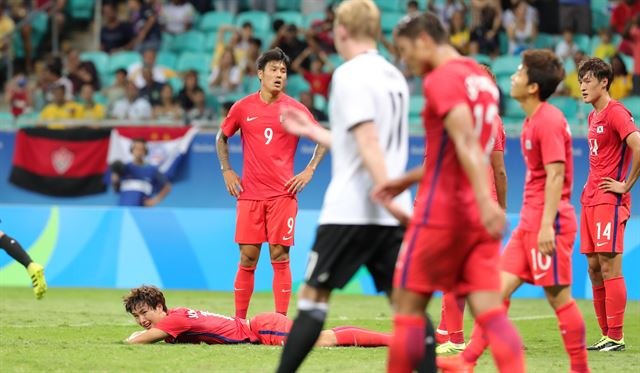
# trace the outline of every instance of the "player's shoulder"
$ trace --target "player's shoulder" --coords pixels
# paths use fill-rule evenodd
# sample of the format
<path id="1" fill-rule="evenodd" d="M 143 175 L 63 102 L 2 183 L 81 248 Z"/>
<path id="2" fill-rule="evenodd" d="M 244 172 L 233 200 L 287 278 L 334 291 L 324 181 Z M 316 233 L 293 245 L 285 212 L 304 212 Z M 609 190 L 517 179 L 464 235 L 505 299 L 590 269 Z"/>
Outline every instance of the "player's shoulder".
<path id="1" fill-rule="evenodd" d="M 552 104 L 548 102 L 544 102 L 539 109 L 540 114 L 539 118 L 545 121 L 549 121 L 550 123 L 557 124 L 562 124 L 567 122 L 566 118 L 563 112 L 559 108 Z"/>
<path id="2" fill-rule="evenodd" d="M 232 105 L 231 109 L 234 110 L 238 110 L 246 107 L 252 104 L 255 100 L 257 95 L 259 95 L 259 92 L 254 92 L 238 100 Z"/>
<path id="3" fill-rule="evenodd" d="M 617 117 L 621 116 L 626 117 L 632 117 L 632 115 L 630 111 L 624 104 L 619 101 L 612 99 L 609 104 L 607 110 L 607 117 L 611 117 L 612 116 Z"/>

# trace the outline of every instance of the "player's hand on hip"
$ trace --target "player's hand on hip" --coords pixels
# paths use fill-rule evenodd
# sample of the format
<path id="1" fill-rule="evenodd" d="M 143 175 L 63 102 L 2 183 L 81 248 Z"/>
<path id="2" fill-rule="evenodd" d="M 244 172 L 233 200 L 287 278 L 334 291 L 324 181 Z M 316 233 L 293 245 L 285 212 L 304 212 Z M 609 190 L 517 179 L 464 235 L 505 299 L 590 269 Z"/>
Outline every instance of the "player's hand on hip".
<path id="1" fill-rule="evenodd" d="M 152 207 L 158 204 L 159 202 L 157 198 L 149 198 L 144 200 L 144 206 L 147 207 Z"/>
<path id="2" fill-rule="evenodd" d="M 223 171 L 223 176 L 227 190 L 232 196 L 238 198 L 240 194 L 243 190 L 241 183 L 240 177 L 232 170 L 231 169 Z"/>
<path id="3" fill-rule="evenodd" d="M 392 180 L 387 180 L 377 185 L 371 190 L 370 194 L 371 200 L 381 203 L 388 203 L 395 197 L 407 189 L 409 185 L 405 183 L 400 179 L 394 179 Z"/>
<path id="4" fill-rule="evenodd" d="M 555 231 L 552 225 L 541 225 L 538 235 L 538 250 L 542 255 L 550 256 L 554 254 L 556 246 L 555 243 Z"/>
<path id="5" fill-rule="evenodd" d="M 312 177 L 314 172 L 311 168 L 307 167 L 302 172 L 295 176 L 285 183 L 285 187 L 289 193 L 295 194 L 301 192 L 304 188 L 310 181 Z"/>
<path id="6" fill-rule="evenodd" d="M 624 182 L 620 182 L 612 178 L 608 177 L 604 177 L 602 182 L 599 185 L 599 189 L 604 190 L 602 191 L 609 192 L 619 194 L 623 194 L 627 192 L 626 183 Z"/>
<path id="7" fill-rule="evenodd" d="M 397 204 L 391 201 L 383 203 L 383 205 L 388 212 L 395 218 L 399 221 L 402 226 L 408 226 L 410 221 L 411 217 L 408 212 L 403 209 Z"/>
<path id="8" fill-rule="evenodd" d="M 302 111 L 298 109 L 291 106 L 284 106 L 281 111 L 282 117 L 283 117 L 282 124 L 286 131 L 294 135 L 301 137 L 305 137 L 310 138 L 313 124 L 306 114 Z"/>
<path id="9" fill-rule="evenodd" d="M 501 238 L 506 224 L 506 214 L 496 202 L 491 199 L 487 199 L 480 204 L 480 208 L 481 222 L 489 234 L 493 237 L 497 239 Z"/>

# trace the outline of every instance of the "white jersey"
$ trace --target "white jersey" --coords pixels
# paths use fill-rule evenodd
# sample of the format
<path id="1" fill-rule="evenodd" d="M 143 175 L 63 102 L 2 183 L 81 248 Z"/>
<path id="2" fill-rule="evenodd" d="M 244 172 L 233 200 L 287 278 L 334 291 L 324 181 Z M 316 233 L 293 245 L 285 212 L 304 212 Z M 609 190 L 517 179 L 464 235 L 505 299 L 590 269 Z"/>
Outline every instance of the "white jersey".
<path id="1" fill-rule="evenodd" d="M 377 129 L 380 147 L 384 155 L 388 178 L 397 178 L 405 172 L 408 156 L 408 126 L 409 92 L 407 83 L 402 73 L 374 50 L 357 56 L 337 68 L 333 75 L 329 106 L 329 115 L 332 137 L 332 178 L 326 194 L 319 220 L 319 224 L 363 225 L 374 225 L 395 226 L 399 225 L 398 221 L 387 212 L 385 208 L 371 200 L 369 194 L 373 186 L 373 179 L 366 168 L 358 150 L 356 140 L 351 130 L 361 123 L 373 121 Z M 394 200 L 409 214 L 411 207 L 410 192 L 406 191 Z"/>

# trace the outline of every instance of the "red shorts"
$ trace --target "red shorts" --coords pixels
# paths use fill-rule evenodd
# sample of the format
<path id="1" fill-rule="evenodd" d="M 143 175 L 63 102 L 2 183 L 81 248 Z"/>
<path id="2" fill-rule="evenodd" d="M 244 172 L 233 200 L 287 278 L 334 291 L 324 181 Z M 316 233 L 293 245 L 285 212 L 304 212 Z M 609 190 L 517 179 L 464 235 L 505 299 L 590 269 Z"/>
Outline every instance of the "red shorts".
<path id="1" fill-rule="evenodd" d="M 398 259 L 394 275 L 394 287 L 401 288 L 423 294 L 432 293 L 438 290 L 453 292 L 462 295 L 477 291 L 500 291 L 500 282 L 498 268 L 500 241 L 494 239 L 483 229 L 471 229 L 464 231 L 448 228 L 420 227 L 411 224 L 405 235 L 404 241 Z"/>
<path id="2" fill-rule="evenodd" d="M 537 245 L 538 232 L 530 232 L 516 228 L 513 233 L 503 252 L 500 265 L 501 270 L 515 275 L 529 283 L 540 286 L 567 285 L 571 284 L 572 274 L 571 258 L 576 235 L 576 232 L 567 232 L 556 235 L 556 250 L 554 256 L 547 256 L 539 253 Z"/>
<path id="3" fill-rule="evenodd" d="M 259 314 L 250 320 L 249 323 L 251 331 L 255 334 L 262 345 L 275 345 L 279 346 L 285 343 L 293 323 L 293 321 L 281 314 L 273 312 L 268 312 Z"/>
<path id="4" fill-rule="evenodd" d="M 269 200 L 239 200 L 237 203 L 237 214 L 235 242 L 241 244 L 253 244 L 267 242 L 271 244 L 277 244 L 285 246 L 294 246 L 294 238 L 295 220 L 297 213 L 298 207 L 296 199 L 288 196 Z"/>
<path id="5" fill-rule="evenodd" d="M 597 253 L 622 253 L 624 249 L 623 241 L 626 224 L 630 216 L 630 209 L 626 206 L 620 206 L 603 204 L 594 206 L 583 206 L 581 214 L 580 241 L 580 252 L 584 254 Z"/>

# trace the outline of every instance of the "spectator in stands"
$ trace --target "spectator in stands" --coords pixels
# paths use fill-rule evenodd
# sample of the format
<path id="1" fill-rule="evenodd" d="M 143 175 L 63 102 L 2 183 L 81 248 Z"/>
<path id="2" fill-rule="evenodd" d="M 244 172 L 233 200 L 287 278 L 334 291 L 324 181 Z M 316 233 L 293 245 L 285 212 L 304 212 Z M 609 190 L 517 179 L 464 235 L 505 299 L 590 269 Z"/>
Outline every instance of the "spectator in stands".
<path id="1" fill-rule="evenodd" d="M 298 73 L 301 73 L 305 80 L 309 83 L 312 94 L 318 94 L 328 98 L 328 93 L 334 67 L 328 59 L 325 52 L 321 51 L 317 55 L 313 55 L 313 51 L 311 48 L 307 48 L 291 63 L 291 70 Z M 303 61 L 311 56 L 310 69 L 306 69 L 301 65 Z M 324 65 L 328 66 L 328 71 L 324 71 Z"/>
<path id="2" fill-rule="evenodd" d="M 582 95 L 579 82 L 578 75 L 578 68 L 583 61 L 589 57 L 584 53 L 585 52 L 578 50 L 573 57 L 575 69 L 566 75 L 559 88 L 559 94 L 565 96 L 569 96 L 576 99 L 582 99 Z"/>
<path id="3" fill-rule="evenodd" d="M 218 66 L 214 67 L 208 80 L 209 84 L 209 89 L 212 94 L 221 95 L 230 93 L 236 91 L 242 82 L 242 70 L 237 64 L 232 48 L 226 48 L 222 56 Z"/>
<path id="4" fill-rule="evenodd" d="M 174 98 L 173 88 L 168 84 L 167 84 L 162 87 L 160 99 L 159 103 L 153 107 L 153 118 L 161 120 L 179 120 L 183 118 L 184 112 L 180 106 Z"/>
<path id="5" fill-rule="evenodd" d="M 509 54 L 514 55 L 518 55 L 525 50 L 532 48 L 537 37 L 538 31 L 536 22 L 529 18 L 527 18 L 527 10 L 529 6 L 527 2 L 523 0 L 519 0 L 514 7 L 513 11 L 514 15 L 514 22 L 506 26 L 506 30 L 509 41 Z"/>
<path id="6" fill-rule="evenodd" d="M 619 100 L 628 96 L 633 92 L 633 79 L 631 74 L 629 74 L 623 60 L 619 54 L 615 54 L 611 59 L 611 64 L 614 77 L 609 90 L 611 98 Z"/>
<path id="7" fill-rule="evenodd" d="M 503 8 L 502 25 L 505 30 L 511 25 L 516 22 L 515 10 L 518 5 L 523 1 L 525 2 L 526 11 L 525 12 L 525 16 L 526 20 L 534 23 L 537 27 L 539 24 L 539 14 L 537 9 L 530 4 L 531 0 L 502 0 Z"/>
<path id="8" fill-rule="evenodd" d="M 316 120 L 320 122 L 324 121 L 328 121 L 328 116 L 322 111 L 316 108 L 315 109 L 313 95 L 311 92 L 300 92 L 300 101 L 310 112 Z"/>
<path id="9" fill-rule="evenodd" d="M 185 73 L 183 81 L 183 87 L 178 94 L 178 101 L 182 109 L 186 112 L 190 111 L 194 106 L 194 96 L 197 91 L 202 89 L 198 84 L 198 73 L 194 70 L 190 70 Z"/>
<path id="10" fill-rule="evenodd" d="M 6 103 L 10 106 L 11 112 L 16 118 L 25 113 L 30 111 L 33 106 L 32 98 L 28 86 L 28 80 L 24 73 L 19 71 L 15 75 L 7 84 L 5 88 L 4 96 Z"/>
<path id="11" fill-rule="evenodd" d="M 96 121 L 105 119 L 106 115 L 106 111 L 104 105 L 94 102 L 94 90 L 93 85 L 86 83 L 81 86 L 80 95 L 82 108 L 80 118 L 83 119 L 93 120 Z"/>
<path id="12" fill-rule="evenodd" d="M 594 51 L 594 56 L 599 58 L 603 60 L 607 60 L 613 57 L 617 52 L 616 46 L 612 42 L 612 35 L 610 29 L 602 28 L 599 33 L 599 38 L 600 40 Z"/>
<path id="13" fill-rule="evenodd" d="M 472 15 L 476 15 L 473 19 L 470 38 L 470 54 L 474 55 L 480 53 L 492 56 L 497 56 L 500 52 L 498 35 L 501 25 L 501 13 L 499 4 L 492 0 L 472 0 Z"/>
<path id="14" fill-rule="evenodd" d="M 317 20 L 312 22 L 310 27 L 305 36 L 306 39 L 313 49 L 321 49 L 329 54 L 336 53 L 336 48 L 333 39 L 333 21 L 336 15 L 333 10 L 333 6 L 329 5 L 324 10 L 324 20 Z M 290 54 L 286 54 L 293 60 L 294 58 Z"/>
<path id="15" fill-rule="evenodd" d="M 107 99 L 107 104 L 109 109 L 112 109 L 115 102 L 122 98 L 126 97 L 127 70 L 121 68 L 115 71 L 115 78 L 112 86 L 103 89 L 103 93 Z"/>
<path id="16" fill-rule="evenodd" d="M 139 90 L 139 96 L 145 98 L 153 106 L 159 105 L 161 101 L 161 92 L 166 83 L 162 83 L 155 81 L 153 77 L 152 68 L 145 66 L 142 69 L 142 76 L 146 84 Z"/>
<path id="17" fill-rule="evenodd" d="M 168 79 L 169 79 L 177 75 L 172 69 L 157 65 L 156 64 L 157 51 L 153 49 L 144 49 L 142 56 L 142 62 L 135 63 L 129 66 L 127 70 L 129 80 L 133 81 L 138 89 L 142 89 L 145 85 L 145 80 L 142 74 L 144 66 L 152 69 L 153 77 L 154 81 L 161 83 L 166 83 Z"/>
<path id="18" fill-rule="evenodd" d="M 109 2 L 103 4 L 102 13 L 104 25 L 101 27 L 100 36 L 101 50 L 107 53 L 114 53 L 125 50 L 130 50 L 134 37 L 133 29 L 131 24 L 127 22 L 122 22 L 118 19 L 116 10 L 113 4 Z"/>
<path id="19" fill-rule="evenodd" d="M 82 106 L 77 103 L 66 98 L 66 87 L 60 84 L 56 84 L 52 88 L 53 101 L 45 106 L 43 110 L 40 113 L 40 119 L 46 121 L 82 119 Z"/>
<path id="20" fill-rule="evenodd" d="M 428 1 L 427 8 L 438 16 L 445 26 L 450 24 L 454 13 L 461 10 L 465 14 L 467 10 L 467 6 L 463 0 L 447 0 L 443 3 L 438 2 L 431 0 Z"/>
<path id="21" fill-rule="evenodd" d="M 44 87 L 46 103 L 54 101 L 54 96 L 52 91 L 55 86 L 63 86 L 65 89 L 65 98 L 69 101 L 73 99 L 73 87 L 72 83 L 62 72 L 62 61 L 58 58 L 52 58 L 47 64 L 44 71 L 42 84 Z"/>
<path id="22" fill-rule="evenodd" d="M 558 57 L 563 61 L 573 58 L 578 51 L 578 47 L 574 40 L 574 33 L 569 29 L 565 29 L 563 32 L 563 39 L 557 44 L 555 52 Z"/>
<path id="23" fill-rule="evenodd" d="M 406 9 L 407 15 L 412 16 L 416 15 L 420 13 L 418 1 L 414 0 L 412 0 L 407 2 Z"/>
<path id="24" fill-rule="evenodd" d="M 196 13 L 195 9 L 192 4 L 189 3 L 185 0 L 171 0 L 169 3 L 162 6 L 161 15 L 161 22 L 163 25 L 165 31 L 171 34 L 180 34 L 190 29 L 193 24 Z"/>
<path id="25" fill-rule="evenodd" d="M 213 119 L 213 111 L 206 106 L 206 99 L 205 92 L 200 87 L 196 87 L 193 93 L 193 107 L 187 111 L 186 116 L 186 120 L 188 125 L 210 125 Z"/>
<path id="26" fill-rule="evenodd" d="M 26 72 L 30 73 L 34 71 L 33 58 L 32 33 L 33 29 L 30 22 L 24 22 L 19 30 L 24 52 L 24 56 L 26 68 Z M 10 1 L 9 6 L 10 11 L 9 14 L 15 25 L 18 25 L 29 13 L 26 1 Z"/>
<path id="27" fill-rule="evenodd" d="M 277 0 L 249 0 L 249 7 L 254 10 L 259 10 L 264 11 L 271 14 L 272 12 L 273 14 L 276 10 Z"/>
<path id="28" fill-rule="evenodd" d="M 630 48 L 633 52 L 633 59 L 634 63 L 633 72 L 633 95 L 640 95 L 640 13 L 637 13 L 633 21 L 629 23 L 625 29 L 624 38 L 629 41 Z"/>
<path id="29" fill-rule="evenodd" d="M 239 1 L 235 0 L 213 0 L 215 9 L 218 12 L 228 12 L 234 14 L 238 12 Z"/>
<path id="30" fill-rule="evenodd" d="M 298 29 L 296 25 L 292 24 L 283 24 L 278 31 L 269 48 L 272 49 L 277 47 L 283 50 L 283 51 L 293 62 L 308 46 L 308 44 L 298 38 Z M 308 65 L 304 67 L 308 68 Z"/>
<path id="31" fill-rule="evenodd" d="M 261 53 L 262 43 L 260 39 L 255 38 L 251 38 L 247 52 L 244 65 L 243 74 L 245 77 L 257 77 L 257 60 Z"/>
<path id="32" fill-rule="evenodd" d="M 8 50 L 12 43 L 12 39 L 10 35 L 12 34 L 15 28 L 15 23 L 7 13 L 6 15 L 4 1 L 0 1 L 0 60 L 4 59 L 7 55 Z M 4 62 L 1 63 L 4 65 Z"/>
<path id="33" fill-rule="evenodd" d="M 132 46 L 136 51 L 155 50 L 160 49 L 161 43 L 161 31 L 157 12 L 152 7 L 140 0 L 128 0 L 128 7 L 131 12 L 130 17 L 130 21 L 133 26 L 134 37 Z"/>
<path id="34" fill-rule="evenodd" d="M 149 102 L 145 98 L 139 97 L 137 88 L 133 82 L 128 81 L 126 84 L 126 96 L 115 102 L 111 114 L 112 117 L 119 119 L 126 119 L 137 120 L 150 119 L 152 116 L 152 108 Z"/>
<path id="35" fill-rule="evenodd" d="M 77 95 L 80 91 L 81 86 L 85 84 L 91 84 L 96 92 L 100 89 L 100 84 L 98 72 L 93 62 L 89 61 L 81 61 L 79 53 L 77 50 L 71 50 L 67 56 L 67 75 L 72 83 L 74 95 Z"/>
<path id="36" fill-rule="evenodd" d="M 640 13 L 640 0 L 625 0 L 623 1 L 619 1 L 612 11 L 610 22 L 612 32 L 623 34 L 627 25 L 632 22 L 636 15 Z M 630 41 L 624 39 L 619 47 L 620 52 L 627 55 L 634 55 Z"/>
<path id="37" fill-rule="evenodd" d="M 564 30 L 569 29 L 576 33 L 591 35 L 591 0 L 559 0 L 559 26 L 560 30 Z"/>
<path id="38" fill-rule="evenodd" d="M 466 24 L 465 15 L 464 11 L 457 11 L 452 14 L 449 30 L 449 41 L 461 54 L 465 55 L 469 54 L 470 32 Z"/>
<path id="39" fill-rule="evenodd" d="M 219 65 L 221 57 L 227 47 L 232 49 L 236 60 L 240 66 L 246 66 L 247 53 L 251 47 L 251 39 L 253 39 L 253 25 L 249 22 L 245 22 L 240 29 L 230 25 L 222 25 L 217 32 L 216 44 L 211 62 L 211 68 L 212 70 Z M 225 42 L 225 34 L 228 32 L 233 33 L 229 39 L 228 42 Z"/>
<path id="40" fill-rule="evenodd" d="M 226 118 L 230 110 L 234 103 L 235 102 L 229 101 L 225 101 L 221 104 L 220 108 L 219 121 L 221 126 L 223 120 Z"/>
<path id="41" fill-rule="evenodd" d="M 171 184 L 157 167 L 145 162 L 145 158 L 149 152 L 146 141 L 141 138 L 133 140 L 131 147 L 131 152 L 133 156 L 133 161 L 127 164 L 117 161 L 111 165 L 111 181 L 114 190 L 120 194 L 119 201 L 119 205 L 124 206 L 138 206 L 151 207 L 156 205 L 162 201 L 171 190 Z"/>

